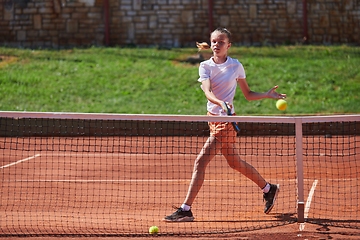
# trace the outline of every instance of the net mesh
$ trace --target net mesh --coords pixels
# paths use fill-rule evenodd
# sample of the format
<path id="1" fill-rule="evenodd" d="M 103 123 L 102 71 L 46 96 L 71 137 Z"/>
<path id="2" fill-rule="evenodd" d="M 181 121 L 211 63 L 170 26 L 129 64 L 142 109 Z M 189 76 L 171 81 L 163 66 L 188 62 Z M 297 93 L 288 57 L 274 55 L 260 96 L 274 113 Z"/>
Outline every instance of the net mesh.
<path id="1" fill-rule="evenodd" d="M 157 225 L 161 234 L 173 235 L 235 232 L 267 228 L 297 222 L 297 184 L 295 123 L 292 118 L 257 118 L 235 117 L 241 130 L 236 143 L 242 159 L 253 165 L 267 181 L 280 185 L 281 190 L 271 214 L 264 214 L 264 204 L 261 191 L 257 185 L 230 167 L 225 159 L 219 152 L 206 168 L 205 182 L 192 206 L 195 221 L 190 223 L 167 223 L 163 221 L 164 217 L 174 212 L 173 206 L 179 207 L 185 199 L 192 174 L 195 159 L 209 136 L 208 121 L 215 117 L 189 116 L 156 116 L 102 115 L 26 114 L 2 112 L 0 130 L 0 173 L 1 199 L 0 210 L 2 217 L 0 235 L 147 235 L 150 226 Z M 329 123 L 310 123 L 304 126 L 304 193 L 310 203 L 306 202 L 305 215 L 308 221 L 359 228 L 360 212 L 358 201 L 360 167 L 356 160 L 360 153 L 359 121 Z M 230 117 L 219 117 L 220 121 L 228 121 Z"/>
<path id="2" fill-rule="evenodd" d="M 315 223 L 343 227 L 360 228 L 360 213 L 359 194 L 360 186 L 359 182 L 360 172 L 360 135 L 359 137 L 360 127 L 359 122 L 352 122 L 345 121 L 341 122 L 313 123 L 308 123 L 304 125 L 304 137 L 303 141 L 306 146 L 304 149 L 304 163 L 305 193 L 309 193 L 308 202 L 307 221 Z"/>

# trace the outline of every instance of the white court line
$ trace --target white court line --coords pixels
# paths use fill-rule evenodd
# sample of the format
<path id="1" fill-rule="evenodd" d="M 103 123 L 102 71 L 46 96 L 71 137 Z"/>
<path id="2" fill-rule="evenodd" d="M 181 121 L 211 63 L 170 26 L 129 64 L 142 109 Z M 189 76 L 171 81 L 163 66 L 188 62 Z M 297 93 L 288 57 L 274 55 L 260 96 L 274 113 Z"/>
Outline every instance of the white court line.
<path id="1" fill-rule="evenodd" d="M 105 152 L 99 153 L 101 152 L 73 152 L 53 151 L 49 151 L 47 152 L 45 151 L 41 153 L 41 156 L 50 157 L 55 157 L 53 156 L 62 157 L 99 157 L 103 158 L 110 157 L 142 157 L 147 156 L 151 157 L 158 156 L 169 155 L 174 157 L 178 157 L 189 156 L 194 157 L 194 160 L 198 155 L 198 153 L 127 153 Z M 246 155 L 242 154 L 239 156 L 258 156 L 253 154 L 248 154 Z M 223 156 L 220 154 L 216 156 Z"/>
<path id="2" fill-rule="evenodd" d="M 12 166 L 13 165 L 15 165 L 19 163 L 33 159 L 41 155 L 39 154 L 38 154 L 34 155 L 34 156 L 23 159 L 16 162 L 11 163 L 0 167 L 0 169 Z"/>
<path id="3" fill-rule="evenodd" d="M 19 180 L 13 179 L 15 180 L 0 180 L 0 181 L 7 182 L 189 182 L 192 180 L 190 179 L 162 179 L 132 179 L 134 180 L 129 179 L 125 179 L 105 180 L 99 180 L 101 179 L 95 180 L 75 179 L 57 179 L 59 180 L 53 179 L 47 179 L 29 180 L 23 179 L 25 180 Z M 235 182 L 239 180 L 237 180 L 203 180 L 206 182 Z"/>
<path id="4" fill-rule="evenodd" d="M 42 155 L 40 156 L 49 157 L 72 157 L 77 158 L 96 157 L 100 157 L 105 159 L 108 157 L 134 157 L 138 158 L 143 157 L 152 157 L 157 156 L 155 157 L 160 157 L 163 155 L 171 155 L 174 159 L 174 157 L 178 157 L 190 156 L 194 158 L 195 159 L 197 155 L 198 154 L 176 154 L 170 153 L 166 154 L 148 153 L 141 154 L 137 153 L 101 153 L 81 152 L 68 153 L 62 152 L 44 152 L 40 154 Z"/>
<path id="5" fill-rule="evenodd" d="M 318 182 L 318 180 L 315 180 L 313 183 L 312 187 L 309 193 L 305 207 L 304 214 L 304 218 L 307 219 L 309 212 L 312 199 L 314 193 Z M 305 222 L 300 224 L 299 231 L 303 231 L 305 227 Z"/>

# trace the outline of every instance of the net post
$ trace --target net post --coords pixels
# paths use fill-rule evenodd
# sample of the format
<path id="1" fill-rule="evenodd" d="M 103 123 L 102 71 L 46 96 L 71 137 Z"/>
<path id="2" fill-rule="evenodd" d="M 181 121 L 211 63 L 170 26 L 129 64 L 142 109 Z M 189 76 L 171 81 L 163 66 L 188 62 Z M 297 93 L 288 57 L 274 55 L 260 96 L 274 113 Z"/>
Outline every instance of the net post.
<path id="1" fill-rule="evenodd" d="M 303 223 L 305 222 L 304 213 L 305 206 L 304 202 L 302 202 L 298 201 L 297 205 L 299 206 L 297 206 L 298 210 L 298 223 Z"/>
<path id="2" fill-rule="evenodd" d="M 295 123 L 296 145 L 296 151 L 297 173 L 297 178 L 298 196 L 298 200 L 297 204 L 298 210 L 298 223 L 302 223 L 305 221 L 304 216 L 304 187 L 303 166 L 303 140 L 302 123 L 302 119 L 300 118 L 295 118 Z"/>

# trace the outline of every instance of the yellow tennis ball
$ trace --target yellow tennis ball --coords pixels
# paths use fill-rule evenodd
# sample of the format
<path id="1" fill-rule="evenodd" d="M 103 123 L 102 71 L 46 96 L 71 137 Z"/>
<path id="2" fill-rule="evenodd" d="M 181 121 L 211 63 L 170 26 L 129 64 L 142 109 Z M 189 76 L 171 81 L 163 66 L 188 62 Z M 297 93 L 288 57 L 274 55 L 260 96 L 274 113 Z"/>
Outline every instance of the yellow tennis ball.
<path id="1" fill-rule="evenodd" d="M 285 100 L 281 99 L 276 102 L 276 106 L 278 109 L 283 111 L 284 110 L 287 108 L 287 102 Z"/>
<path id="2" fill-rule="evenodd" d="M 152 234 L 157 234 L 159 232 L 159 228 L 157 226 L 153 226 L 149 228 L 149 233 Z"/>

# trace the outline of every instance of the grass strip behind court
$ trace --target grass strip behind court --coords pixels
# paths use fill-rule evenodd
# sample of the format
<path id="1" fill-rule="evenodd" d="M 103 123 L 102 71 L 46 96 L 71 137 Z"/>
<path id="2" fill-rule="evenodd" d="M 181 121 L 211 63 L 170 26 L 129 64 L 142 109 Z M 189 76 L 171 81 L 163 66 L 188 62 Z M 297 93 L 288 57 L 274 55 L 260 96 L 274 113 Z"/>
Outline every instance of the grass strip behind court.
<path id="1" fill-rule="evenodd" d="M 152 48 L 97 48 L 61 50 L 41 50 L 19 49 L 0 47 L 0 54 L 0 110 L 5 111 L 85 112 L 142 114 L 175 114 L 202 115 L 206 113 L 206 99 L 198 81 L 198 64 L 192 64 L 185 61 L 189 56 L 197 55 L 197 48 L 182 48 L 167 50 Z M 280 86 L 278 91 L 287 94 L 288 108 L 284 111 L 277 110 L 275 106 L 276 101 L 269 99 L 247 102 L 238 88 L 234 104 L 238 115 L 318 114 L 349 113 L 360 113 L 359 99 L 360 85 L 360 48 L 347 46 L 279 46 L 277 47 L 231 47 L 229 56 L 236 58 L 244 65 L 249 86 L 253 91 L 264 92 L 276 85 Z M 206 60 L 212 53 L 208 51 L 201 52 Z M 5 62 L 10 57 L 17 57 L 17 61 Z"/>

